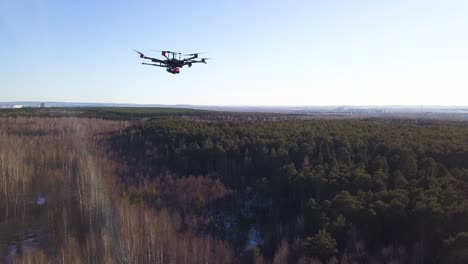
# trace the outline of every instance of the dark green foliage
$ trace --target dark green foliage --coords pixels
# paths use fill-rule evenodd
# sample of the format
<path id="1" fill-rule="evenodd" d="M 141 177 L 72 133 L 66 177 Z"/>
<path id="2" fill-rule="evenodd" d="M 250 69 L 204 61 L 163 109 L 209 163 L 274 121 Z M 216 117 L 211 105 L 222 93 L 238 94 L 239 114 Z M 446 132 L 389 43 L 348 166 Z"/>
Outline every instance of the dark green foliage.
<path id="1" fill-rule="evenodd" d="M 125 164 L 141 179 L 154 178 L 168 170 L 181 177 L 188 175 L 208 175 L 219 180 L 233 191 L 230 210 L 237 212 L 242 209 L 235 207 L 245 203 L 254 193 L 257 200 L 268 201 L 263 204 L 250 207 L 250 213 L 255 216 L 247 220 L 238 215 L 238 222 L 258 221 L 269 240 L 262 250 L 268 253 L 268 248 L 277 248 L 280 240 L 299 238 L 309 256 L 325 259 L 333 255 L 350 254 L 364 248 L 368 257 L 379 258 L 380 249 L 396 246 L 406 248 L 405 256 L 427 261 L 446 254 L 442 252 L 462 252 L 451 242 L 444 247 L 441 242 L 468 230 L 468 161 L 468 129 L 465 123 L 373 120 L 299 120 L 290 117 L 276 120 L 274 116 L 246 115 L 231 119 L 227 113 L 218 115 L 195 118 L 171 117 L 148 121 L 133 127 L 114 139 L 114 150 L 123 155 Z M 135 178 L 124 178 L 131 183 Z"/>
<path id="2" fill-rule="evenodd" d="M 324 230 L 320 230 L 314 237 L 309 237 L 305 240 L 304 245 L 305 254 L 312 257 L 316 257 L 324 261 L 330 257 L 338 253 L 336 240 L 332 237 L 330 233 L 329 233 Z"/>

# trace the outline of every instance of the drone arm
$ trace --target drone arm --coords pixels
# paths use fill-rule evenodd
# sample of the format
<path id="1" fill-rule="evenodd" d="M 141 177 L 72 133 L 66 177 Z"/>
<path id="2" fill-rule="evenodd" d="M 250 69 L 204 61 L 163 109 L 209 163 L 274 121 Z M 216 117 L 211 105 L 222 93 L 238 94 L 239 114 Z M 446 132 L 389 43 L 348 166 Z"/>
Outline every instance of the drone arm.
<path id="1" fill-rule="evenodd" d="M 150 57 L 145 56 L 143 53 L 136 50 L 134 50 L 135 52 L 139 54 L 140 58 L 150 60 L 151 62 L 158 63 L 165 63 L 165 61 L 163 60 L 158 59 Z"/>
<path id="2" fill-rule="evenodd" d="M 142 55 L 144 56 L 140 56 L 141 58 L 149 60 L 156 63 L 162 63 L 165 61 L 161 60 L 160 60 L 156 58 L 149 57 Z"/>
<path id="3" fill-rule="evenodd" d="M 142 63 L 143 65 L 147 65 L 161 67 L 168 67 L 166 65 L 158 64 L 146 63 Z"/>
<path id="4" fill-rule="evenodd" d="M 153 58 L 150 58 L 152 62 L 159 63 L 163 63 L 166 61 L 157 59 Z"/>
<path id="5" fill-rule="evenodd" d="M 202 63 L 206 64 L 206 61 L 201 60 L 199 61 L 189 61 L 184 64 Z"/>
<path id="6" fill-rule="evenodd" d="M 161 60 L 155 58 L 144 56 L 142 57 L 140 57 L 144 59 L 151 60 L 153 62 L 158 63 L 162 63 L 165 61 Z"/>
<path id="7" fill-rule="evenodd" d="M 195 56 L 194 54 L 194 56 L 187 58 L 184 59 L 184 61 L 189 61 L 197 58 L 199 56 Z"/>

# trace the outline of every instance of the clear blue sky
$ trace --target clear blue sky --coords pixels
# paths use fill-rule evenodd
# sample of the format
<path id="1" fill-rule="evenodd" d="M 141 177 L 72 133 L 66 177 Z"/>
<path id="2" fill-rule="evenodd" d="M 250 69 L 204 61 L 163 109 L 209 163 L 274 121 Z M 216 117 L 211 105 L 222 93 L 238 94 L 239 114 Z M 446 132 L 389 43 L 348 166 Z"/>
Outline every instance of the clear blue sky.
<path id="1" fill-rule="evenodd" d="M 261 1 L 142 1 L 0 0 L 0 101 L 58 101 L 171 104 L 250 105 L 393 105 L 397 104 L 430 105 L 468 105 L 468 0 L 436 0 L 351 1 L 347 0 Z M 156 56 L 150 49 L 167 49 L 188 52 L 202 51 L 214 59 L 207 64 L 181 69 L 181 75 L 169 75 L 164 69 L 140 65 L 141 61 L 131 48 Z"/>

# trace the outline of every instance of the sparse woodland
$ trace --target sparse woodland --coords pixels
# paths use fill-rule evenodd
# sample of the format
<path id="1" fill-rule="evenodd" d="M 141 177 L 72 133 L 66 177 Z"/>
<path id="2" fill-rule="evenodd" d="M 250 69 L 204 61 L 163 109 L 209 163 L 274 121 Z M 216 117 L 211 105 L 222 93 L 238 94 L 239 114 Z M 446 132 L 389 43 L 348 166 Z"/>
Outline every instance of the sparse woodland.
<path id="1" fill-rule="evenodd" d="M 386 120 L 300 120 L 291 116 L 200 112 L 167 112 L 146 114 L 133 110 L 127 113 L 120 108 L 119 112 L 86 112 L 76 115 L 59 113 L 11 112 L 0 118 L 0 252 L 2 260 L 8 263 L 358 263 L 468 263 L 468 126 L 463 122 Z M 130 118 L 134 114 L 140 118 Z"/>
<path id="2" fill-rule="evenodd" d="M 216 240 L 209 236 L 200 236 L 189 229 L 181 230 L 180 217 L 177 212 L 166 209 L 157 210 L 144 205 L 130 202 L 123 198 L 121 188 L 116 180 L 115 173 L 119 165 L 107 158 L 105 142 L 115 133 L 122 133 L 129 123 L 123 121 L 105 121 L 96 119 L 60 118 L 17 118 L 0 118 L 0 248 L 2 255 L 2 261 L 14 263 L 228 263 L 234 258 L 232 250 L 220 240 Z M 36 199 L 43 196 L 46 200 L 45 204 L 37 205 Z"/>

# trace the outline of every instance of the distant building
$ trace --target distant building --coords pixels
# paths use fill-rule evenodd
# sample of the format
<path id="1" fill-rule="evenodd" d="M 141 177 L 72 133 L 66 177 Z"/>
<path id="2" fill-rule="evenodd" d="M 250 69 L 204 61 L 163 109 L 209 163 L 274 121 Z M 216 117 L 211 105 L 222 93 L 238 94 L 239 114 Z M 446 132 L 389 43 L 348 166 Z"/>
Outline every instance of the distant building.
<path id="1" fill-rule="evenodd" d="M 23 105 L 13 105 L 12 108 L 17 109 L 23 108 Z"/>
<path id="2" fill-rule="evenodd" d="M 45 107 L 45 103 L 40 103 L 40 108 L 44 108 Z"/>

